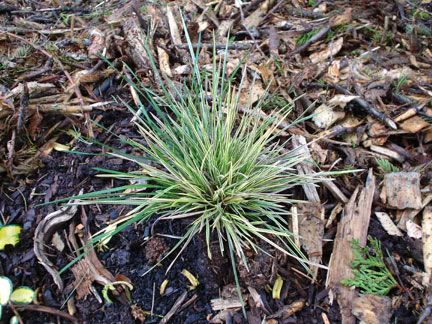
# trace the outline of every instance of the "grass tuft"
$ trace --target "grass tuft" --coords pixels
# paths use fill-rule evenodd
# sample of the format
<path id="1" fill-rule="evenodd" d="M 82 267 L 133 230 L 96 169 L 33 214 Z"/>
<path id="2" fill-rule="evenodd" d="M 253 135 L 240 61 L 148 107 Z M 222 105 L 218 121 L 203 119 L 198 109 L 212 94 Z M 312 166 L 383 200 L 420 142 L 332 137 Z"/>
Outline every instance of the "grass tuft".
<path id="1" fill-rule="evenodd" d="M 260 243 L 265 242 L 273 248 L 289 255 L 296 259 L 308 270 L 308 261 L 302 252 L 293 242 L 292 234 L 288 231 L 289 205 L 297 203 L 292 197 L 292 189 L 296 186 L 320 181 L 324 174 L 304 175 L 296 173 L 296 165 L 306 158 L 297 150 L 286 150 L 286 143 L 279 140 L 281 120 L 291 111 L 292 106 L 281 107 L 277 115 L 283 118 L 270 117 L 264 120 L 260 114 L 265 97 L 255 103 L 244 99 L 248 92 L 245 88 L 245 69 L 240 77 L 239 72 L 227 73 L 227 55 L 219 57 L 214 51 L 212 71 L 202 71 L 198 65 L 198 56 L 190 46 L 190 54 L 192 58 L 193 76 L 190 82 L 179 86 L 168 79 L 160 83 L 160 93 L 155 92 L 144 85 L 130 68 L 129 73 L 132 77 L 126 80 L 138 95 L 138 108 L 125 103 L 133 113 L 135 124 L 142 136 L 141 140 L 122 139 L 140 153 L 134 156 L 113 149 L 111 154 L 136 163 L 139 167 L 139 171 L 125 172 L 105 170 L 105 174 L 100 175 L 129 181 L 133 184 L 72 197 L 79 200 L 77 204 L 91 204 L 128 205 L 134 208 L 112 231 L 102 231 L 93 236 L 92 243 L 102 242 L 109 235 L 114 235 L 132 223 L 156 217 L 162 220 L 189 220 L 183 235 L 166 257 L 175 250 L 179 251 L 173 263 L 195 236 L 201 233 L 205 236 L 208 257 L 212 258 L 211 241 L 217 241 L 221 254 L 230 256 L 235 277 L 238 285 L 236 262 L 240 261 L 248 268 L 245 250 L 262 251 Z M 153 72 L 161 79 L 155 63 L 148 51 Z M 147 109 L 151 105 L 152 113 Z"/>

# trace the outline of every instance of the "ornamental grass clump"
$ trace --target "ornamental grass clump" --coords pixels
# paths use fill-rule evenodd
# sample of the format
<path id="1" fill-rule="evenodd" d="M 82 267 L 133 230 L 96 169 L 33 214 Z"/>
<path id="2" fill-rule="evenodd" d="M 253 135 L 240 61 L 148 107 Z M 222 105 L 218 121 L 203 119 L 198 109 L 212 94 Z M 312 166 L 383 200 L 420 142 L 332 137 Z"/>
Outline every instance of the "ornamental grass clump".
<path id="1" fill-rule="evenodd" d="M 292 234 L 288 231 L 289 205 L 298 202 L 292 199 L 292 190 L 295 186 L 319 181 L 322 174 L 309 175 L 297 174 L 296 165 L 305 160 L 298 150 L 286 150 L 286 143 L 279 140 L 281 129 L 280 125 L 292 107 L 280 107 L 279 119 L 274 117 L 264 118 L 261 111 L 265 96 L 255 103 L 240 98 L 249 92 L 245 88 L 246 72 L 239 73 L 240 69 L 227 75 L 227 56 L 218 59 L 215 51 L 211 71 L 200 70 L 197 56 L 190 45 L 193 70 L 192 80 L 179 86 L 167 79 L 160 83 L 161 90 L 158 94 L 142 84 L 132 70 L 128 72 L 131 76 L 127 81 L 137 94 L 138 108 L 125 103 L 133 113 L 136 126 L 142 136 L 141 140 L 122 139 L 141 153 L 133 155 L 114 150 L 110 154 L 135 162 L 138 166 L 138 171 L 124 172 L 105 170 L 101 176 L 129 180 L 130 184 L 73 197 L 80 204 L 116 204 L 133 206 L 127 217 L 122 219 L 113 230 L 100 232 L 93 237 L 93 243 L 102 241 L 135 222 L 144 222 L 153 217 L 163 220 L 189 220 L 184 233 L 169 254 L 176 250 L 181 253 L 196 235 L 202 233 L 206 240 L 208 257 L 212 257 L 211 241 L 217 241 L 222 254 L 230 256 L 235 274 L 236 262 L 240 260 L 247 267 L 246 250 L 262 251 L 262 243 L 292 256 L 307 269 L 307 259 L 292 241 Z M 162 80 L 154 61 L 149 60 L 157 79 Z M 148 105 L 141 104 L 145 99 Z"/>

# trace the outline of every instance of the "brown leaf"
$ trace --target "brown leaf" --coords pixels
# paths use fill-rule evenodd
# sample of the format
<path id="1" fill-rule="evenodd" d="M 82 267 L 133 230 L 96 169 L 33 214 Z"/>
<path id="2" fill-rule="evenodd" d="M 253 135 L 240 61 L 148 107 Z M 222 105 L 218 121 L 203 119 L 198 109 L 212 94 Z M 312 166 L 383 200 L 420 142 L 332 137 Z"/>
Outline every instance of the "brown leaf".
<path id="1" fill-rule="evenodd" d="M 340 15 L 335 16 L 330 19 L 330 26 L 333 27 L 339 25 L 347 24 L 351 22 L 352 20 L 352 8 L 348 8 Z"/>
<path id="2" fill-rule="evenodd" d="M 28 127 L 29 133 L 32 139 L 35 140 L 36 140 L 37 135 L 39 128 L 40 125 L 43 119 L 43 117 L 39 112 L 37 109 L 30 117 L 29 125 Z"/>
<path id="3" fill-rule="evenodd" d="M 146 317 L 146 313 L 142 308 L 135 304 L 133 305 L 131 305 L 131 314 L 134 319 L 142 323 L 144 322 Z"/>
<path id="4" fill-rule="evenodd" d="M 88 48 L 88 54 L 89 58 L 95 59 L 99 58 L 99 55 L 105 55 L 106 49 L 106 37 L 104 33 L 99 29 L 95 28 L 90 31 L 91 40 L 91 44 Z"/>
<path id="5" fill-rule="evenodd" d="M 312 62 L 312 63 L 316 63 L 324 61 L 329 58 L 334 56 L 341 50 L 343 43 L 343 38 L 341 37 L 336 40 L 335 41 L 330 43 L 326 49 L 320 52 L 316 53 L 312 53 L 309 57 Z"/>
<path id="6" fill-rule="evenodd" d="M 86 260 L 81 260 L 70 269 L 74 275 L 75 279 L 72 285 L 76 291 L 77 299 L 81 299 L 91 294 L 91 287 L 94 280 L 93 273 L 89 269 Z"/>
<path id="7" fill-rule="evenodd" d="M 172 74 L 169 62 L 169 56 L 167 52 L 163 49 L 161 47 L 157 47 L 157 51 L 159 60 L 159 65 L 161 72 L 169 77 L 172 77 Z"/>
<path id="8" fill-rule="evenodd" d="M 243 24 L 247 29 L 250 29 L 258 27 L 265 15 L 269 9 L 274 0 L 265 0 L 254 12 L 244 19 Z"/>

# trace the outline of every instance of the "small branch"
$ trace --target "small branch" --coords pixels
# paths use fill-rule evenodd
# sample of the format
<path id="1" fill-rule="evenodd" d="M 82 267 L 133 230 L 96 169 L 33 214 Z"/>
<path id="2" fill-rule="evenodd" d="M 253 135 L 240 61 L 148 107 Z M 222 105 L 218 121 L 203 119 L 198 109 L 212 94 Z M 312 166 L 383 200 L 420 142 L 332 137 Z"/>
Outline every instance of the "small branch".
<path id="1" fill-rule="evenodd" d="M 370 104 L 363 98 L 359 97 L 352 100 L 355 102 L 367 113 L 376 119 L 382 122 L 391 128 L 395 130 L 397 129 L 397 125 L 392 119 L 388 117 L 383 113 L 379 111 Z M 351 92 L 339 85 L 333 84 L 326 84 L 327 87 L 335 89 L 336 91 L 345 95 L 353 95 Z M 309 86 L 316 87 L 316 86 L 321 87 L 324 85 L 316 83 L 310 83 Z"/>
<path id="2" fill-rule="evenodd" d="M 195 49 L 199 47 L 200 48 L 211 49 L 215 48 L 217 50 L 222 50 L 227 48 L 229 50 L 246 50 L 250 49 L 253 45 L 254 42 L 247 42 L 249 43 L 241 42 L 235 42 L 237 43 L 225 44 L 204 44 L 206 43 L 200 44 L 192 44 L 192 48 Z M 180 49 L 187 49 L 189 48 L 189 44 L 179 44 L 174 46 Z"/>
<path id="3" fill-rule="evenodd" d="M 15 305 L 16 310 L 25 311 L 42 312 L 46 313 L 61 317 L 73 323 L 77 323 L 78 324 L 79 322 L 76 318 L 64 312 L 47 306 L 39 305 Z"/>
<path id="4" fill-rule="evenodd" d="M 181 295 L 179 296 L 171 309 L 162 319 L 160 322 L 161 324 L 165 324 L 169 322 L 172 316 L 176 315 L 175 314 L 182 305 L 187 296 L 187 291 L 186 291 Z"/>
<path id="5" fill-rule="evenodd" d="M 381 112 L 377 110 L 366 101 L 365 99 L 361 98 L 356 98 L 352 100 L 357 103 L 360 106 L 369 114 L 375 118 L 382 122 L 391 128 L 396 130 L 397 126 L 395 122 L 391 119 Z M 346 95 L 352 95 L 351 92 L 350 92 L 341 86 L 335 84 L 331 86 L 333 86 L 335 90 Z"/>

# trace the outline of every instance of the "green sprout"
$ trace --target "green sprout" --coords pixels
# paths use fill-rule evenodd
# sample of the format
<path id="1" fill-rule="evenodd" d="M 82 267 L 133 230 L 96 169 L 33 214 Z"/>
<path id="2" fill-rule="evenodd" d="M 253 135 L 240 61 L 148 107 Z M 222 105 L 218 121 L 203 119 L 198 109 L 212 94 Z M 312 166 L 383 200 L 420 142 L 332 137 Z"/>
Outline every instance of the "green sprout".
<path id="1" fill-rule="evenodd" d="M 318 28 L 316 28 L 299 36 L 296 41 L 296 45 L 297 47 L 302 45 L 306 43 L 308 41 L 319 32 L 320 29 Z"/>
<path id="2" fill-rule="evenodd" d="M 113 302 L 109 296 L 109 292 L 111 291 L 115 291 L 116 290 L 115 286 L 121 286 L 125 288 L 126 289 L 132 290 L 133 289 L 133 285 L 125 281 L 116 281 L 111 283 L 105 284 L 102 290 L 102 295 L 104 299 L 107 304 L 112 304 Z"/>
<path id="3" fill-rule="evenodd" d="M 394 81 L 395 90 L 398 94 L 400 92 L 401 88 L 407 84 L 408 82 L 408 77 L 405 75 L 401 75 L 398 79 Z"/>
<path id="4" fill-rule="evenodd" d="M 361 293 L 385 296 L 389 293 L 391 289 L 397 286 L 397 282 L 385 265 L 382 251 L 380 241 L 369 236 L 368 239 L 370 246 L 361 247 L 358 240 L 353 240 L 351 244 L 354 257 L 352 264 L 354 279 L 345 279 L 341 281 L 342 284 L 348 286 L 353 286 L 359 288 Z"/>
<path id="5" fill-rule="evenodd" d="M 387 174 L 385 173 L 399 172 L 400 170 L 399 168 L 394 165 L 389 161 L 387 159 L 383 159 L 379 158 L 381 159 L 376 159 L 376 162 L 378 166 L 382 173 Z"/>

